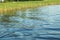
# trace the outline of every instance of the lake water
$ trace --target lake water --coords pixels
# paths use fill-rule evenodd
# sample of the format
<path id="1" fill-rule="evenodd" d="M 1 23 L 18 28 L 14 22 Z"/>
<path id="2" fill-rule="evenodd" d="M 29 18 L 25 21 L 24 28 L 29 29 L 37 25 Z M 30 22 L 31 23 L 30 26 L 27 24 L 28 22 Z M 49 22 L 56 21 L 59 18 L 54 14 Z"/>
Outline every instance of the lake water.
<path id="1" fill-rule="evenodd" d="M 1 15 L 0 18 L 0 40 L 60 40 L 60 5 L 53 5 L 49 6 L 40 7 L 33 9 L 29 9 L 21 11 L 19 10 L 14 13 L 17 14 L 12 16 L 4 15 L 5 16 Z"/>

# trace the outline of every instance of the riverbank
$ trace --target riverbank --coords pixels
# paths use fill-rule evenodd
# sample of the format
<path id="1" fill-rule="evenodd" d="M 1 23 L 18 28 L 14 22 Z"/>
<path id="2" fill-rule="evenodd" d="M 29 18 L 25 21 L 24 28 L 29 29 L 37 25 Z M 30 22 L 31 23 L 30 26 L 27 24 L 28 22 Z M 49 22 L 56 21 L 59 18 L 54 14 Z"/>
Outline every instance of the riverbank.
<path id="1" fill-rule="evenodd" d="M 43 6 L 52 5 L 59 5 L 60 3 L 60 1 L 27 1 L 29 2 L 26 1 L 24 2 L 12 2 L 0 3 L 0 13 L 13 11 L 14 10 L 22 10 L 30 8 L 34 8 Z"/>

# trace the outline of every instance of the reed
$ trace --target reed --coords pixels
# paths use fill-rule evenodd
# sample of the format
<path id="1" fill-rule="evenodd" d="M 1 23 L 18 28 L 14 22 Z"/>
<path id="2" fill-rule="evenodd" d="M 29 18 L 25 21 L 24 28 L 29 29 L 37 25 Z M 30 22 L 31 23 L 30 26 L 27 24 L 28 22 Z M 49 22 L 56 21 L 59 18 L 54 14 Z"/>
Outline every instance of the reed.
<path id="1" fill-rule="evenodd" d="M 33 8 L 45 6 L 50 5 L 59 5 L 60 3 L 60 1 L 27 1 L 29 2 L 25 1 L 27 2 L 12 2 L 0 3 L 0 15 L 4 15 L 2 14 L 6 15 L 10 15 L 13 14 L 9 12 L 15 12 L 17 10 L 24 10 L 29 8 Z"/>

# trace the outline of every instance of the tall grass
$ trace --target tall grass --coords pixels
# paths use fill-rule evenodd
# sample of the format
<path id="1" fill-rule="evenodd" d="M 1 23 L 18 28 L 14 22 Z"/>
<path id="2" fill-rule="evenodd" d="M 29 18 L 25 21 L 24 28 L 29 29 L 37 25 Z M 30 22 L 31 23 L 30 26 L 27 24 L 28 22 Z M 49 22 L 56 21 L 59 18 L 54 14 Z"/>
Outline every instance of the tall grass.
<path id="1" fill-rule="evenodd" d="M 4 13 L 4 14 L 7 14 L 8 13 L 10 15 L 11 13 L 8 13 L 8 12 L 12 12 L 12 11 L 14 12 L 14 11 L 16 11 L 16 10 L 24 10 L 24 9 L 28 9 L 28 8 L 36 8 L 36 7 L 47 6 L 47 5 L 56 5 L 56 4 L 60 4 L 60 1 L 25 1 L 25 2 L 6 2 L 6 3 L 0 3 L 0 14 Z M 6 12 L 7 12 L 7 13 Z"/>

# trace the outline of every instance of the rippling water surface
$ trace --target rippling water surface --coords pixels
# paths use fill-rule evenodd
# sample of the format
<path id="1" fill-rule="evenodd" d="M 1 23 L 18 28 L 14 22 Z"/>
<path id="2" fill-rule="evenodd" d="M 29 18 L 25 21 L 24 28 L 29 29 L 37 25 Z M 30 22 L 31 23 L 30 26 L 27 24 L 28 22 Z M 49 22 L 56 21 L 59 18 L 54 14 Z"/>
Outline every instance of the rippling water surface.
<path id="1" fill-rule="evenodd" d="M 8 15 L 0 16 L 1 21 L 0 19 L 0 40 L 60 40 L 60 5 L 55 5 L 53 6 L 49 6 L 41 7 L 33 9 L 29 9 L 21 11 L 16 11 L 15 15 L 16 14 L 17 15 L 11 16 L 6 16 Z"/>

